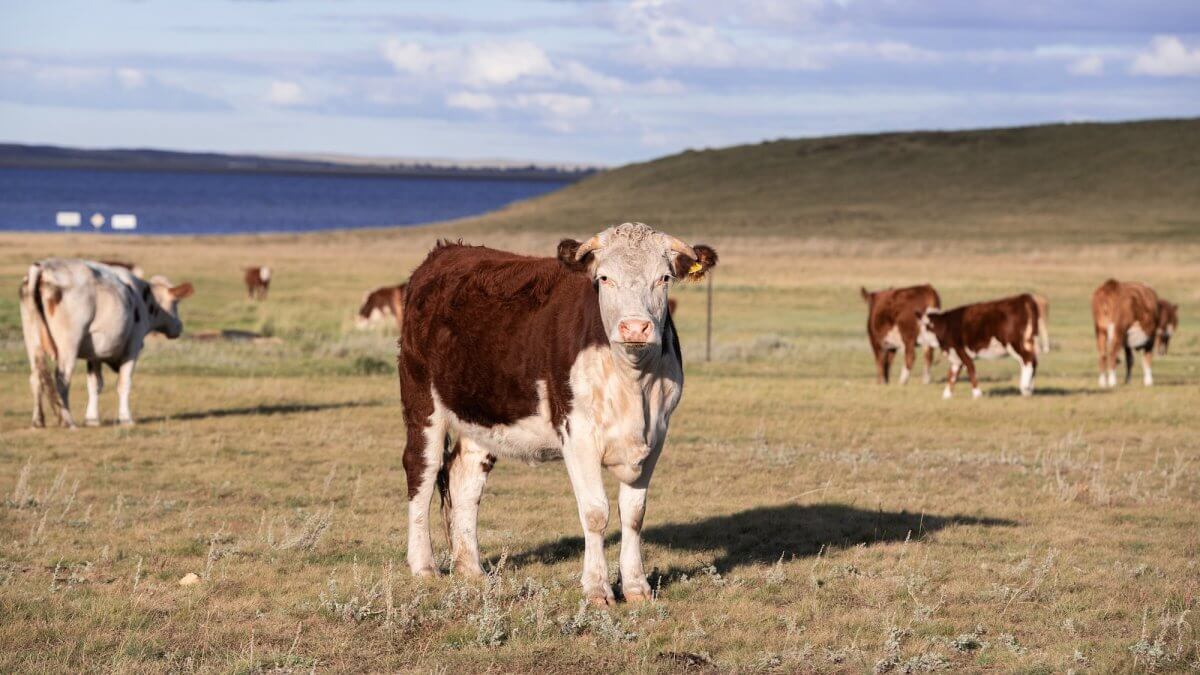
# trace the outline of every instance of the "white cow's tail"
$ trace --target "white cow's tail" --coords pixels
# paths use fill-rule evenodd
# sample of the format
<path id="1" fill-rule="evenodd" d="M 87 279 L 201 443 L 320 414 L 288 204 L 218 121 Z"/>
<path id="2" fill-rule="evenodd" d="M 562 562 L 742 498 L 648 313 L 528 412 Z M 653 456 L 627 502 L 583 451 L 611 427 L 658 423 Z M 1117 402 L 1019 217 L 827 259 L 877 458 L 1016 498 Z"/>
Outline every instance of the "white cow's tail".
<path id="1" fill-rule="evenodd" d="M 43 283 L 41 266 L 33 263 L 28 270 L 28 283 L 24 294 L 32 305 L 32 314 L 37 322 L 39 340 L 35 353 L 35 367 L 44 389 L 48 391 L 52 409 L 59 415 L 62 405 L 58 388 L 56 374 L 51 368 L 47 355 L 57 361 L 58 357 L 57 347 L 49 328 L 41 291 Z"/>
<path id="2" fill-rule="evenodd" d="M 1039 325 L 1039 334 L 1042 350 L 1041 348 L 1042 353 L 1049 353 L 1050 349 L 1050 337 L 1048 332 L 1046 316 L 1039 314 L 1038 327 Z"/>

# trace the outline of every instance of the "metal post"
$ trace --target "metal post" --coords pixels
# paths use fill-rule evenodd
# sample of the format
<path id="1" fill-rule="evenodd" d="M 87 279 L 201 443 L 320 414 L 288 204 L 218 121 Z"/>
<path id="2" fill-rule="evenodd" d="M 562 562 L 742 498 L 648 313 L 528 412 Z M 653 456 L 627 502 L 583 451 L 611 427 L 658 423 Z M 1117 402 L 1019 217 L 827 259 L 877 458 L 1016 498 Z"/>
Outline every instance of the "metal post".
<path id="1" fill-rule="evenodd" d="M 707 315 L 706 338 L 706 362 L 711 361 L 712 331 L 713 297 L 713 272 L 711 269 L 707 275 Z"/>

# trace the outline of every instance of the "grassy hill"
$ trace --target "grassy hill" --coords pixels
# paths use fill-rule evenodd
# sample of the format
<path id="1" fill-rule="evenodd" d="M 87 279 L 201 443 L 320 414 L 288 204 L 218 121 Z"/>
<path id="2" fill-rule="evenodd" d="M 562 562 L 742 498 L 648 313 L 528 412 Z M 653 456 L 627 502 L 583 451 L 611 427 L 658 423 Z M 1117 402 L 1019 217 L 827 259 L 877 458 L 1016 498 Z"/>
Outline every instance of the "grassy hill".
<path id="1" fill-rule="evenodd" d="M 455 225 L 466 228 L 549 231 L 588 230 L 605 223 L 642 219 L 673 232 L 737 233 L 841 238 L 1002 239 L 1028 236 L 1044 242 L 1200 241 L 1200 118 L 1104 124 L 1069 124 L 953 132 L 908 132 L 775 141 L 716 150 L 691 151 L 598 174 L 554 193 Z"/>

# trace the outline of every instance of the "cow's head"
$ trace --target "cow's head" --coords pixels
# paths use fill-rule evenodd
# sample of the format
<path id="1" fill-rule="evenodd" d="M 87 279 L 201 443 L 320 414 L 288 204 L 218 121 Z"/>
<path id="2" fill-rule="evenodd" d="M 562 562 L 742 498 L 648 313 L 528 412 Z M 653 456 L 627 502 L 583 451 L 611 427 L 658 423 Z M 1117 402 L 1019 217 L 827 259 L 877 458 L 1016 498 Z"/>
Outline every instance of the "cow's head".
<path id="1" fill-rule="evenodd" d="M 636 364 L 661 352 L 664 328 L 668 314 L 667 305 L 669 286 L 679 280 L 700 280 L 717 262 L 717 253 L 711 248 L 703 245 L 691 246 L 674 237 L 656 231 L 643 223 L 627 223 L 606 229 L 582 244 L 573 240 L 564 240 L 559 244 L 558 257 L 567 266 L 587 272 L 592 278 L 597 290 L 603 326 L 613 349 Z"/>
<path id="2" fill-rule="evenodd" d="M 174 287 L 165 277 L 155 276 L 150 279 L 143 295 L 143 299 L 149 312 L 150 330 L 162 333 L 171 339 L 177 338 L 181 335 L 183 328 L 178 311 L 178 302 L 191 296 L 194 291 L 192 284 L 186 282 Z"/>
<path id="3" fill-rule="evenodd" d="M 1158 321 L 1157 350 L 1160 355 L 1167 355 L 1170 340 L 1178 328 L 1178 306 L 1165 300 L 1158 300 Z"/>
<path id="4" fill-rule="evenodd" d="M 946 325 L 940 310 L 933 308 L 914 310 L 918 328 L 917 345 L 937 349 L 941 349 L 945 341 Z"/>
<path id="5" fill-rule="evenodd" d="M 260 279 L 264 285 L 269 285 L 271 278 L 271 268 L 267 266 L 263 266 L 259 268 L 259 275 Z"/>

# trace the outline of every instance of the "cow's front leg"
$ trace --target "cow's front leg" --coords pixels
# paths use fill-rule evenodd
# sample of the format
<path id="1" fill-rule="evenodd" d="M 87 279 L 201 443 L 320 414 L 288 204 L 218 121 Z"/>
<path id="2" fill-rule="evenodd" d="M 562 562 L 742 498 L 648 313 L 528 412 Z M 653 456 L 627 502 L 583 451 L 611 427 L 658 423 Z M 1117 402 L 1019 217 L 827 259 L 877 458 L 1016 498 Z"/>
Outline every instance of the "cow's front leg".
<path id="1" fill-rule="evenodd" d="M 1142 362 L 1143 380 L 1144 386 L 1153 386 L 1153 379 L 1151 366 L 1153 351 L 1153 345 L 1149 344 L 1143 354 Z"/>
<path id="2" fill-rule="evenodd" d="M 136 363 L 136 359 L 130 359 L 121 363 L 118 370 L 118 382 L 117 386 L 119 401 L 119 410 L 118 419 L 120 424 L 127 425 L 133 425 L 134 421 L 131 414 L 130 396 L 133 374 Z"/>
<path id="3" fill-rule="evenodd" d="M 906 342 L 904 350 L 904 363 L 900 375 L 899 382 L 902 386 L 909 381 L 912 369 L 915 362 L 916 350 L 915 342 L 911 345 Z"/>
<path id="4" fill-rule="evenodd" d="M 604 536 L 608 521 L 609 505 L 603 486 L 601 452 L 590 440 L 582 442 L 576 440 L 569 442 L 563 453 L 566 466 L 577 502 L 579 516 L 584 532 L 585 549 L 581 581 L 584 595 L 594 605 L 614 605 L 615 599 L 609 582 L 604 550 Z"/>
<path id="5" fill-rule="evenodd" d="M 630 483 L 621 482 L 619 487 L 618 502 L 622 527 L 620 561 L 622 592 L 627 602 L 641 602 L 652 598 L 652 590 L 646 578 L 643 566 L 641 550 L 641 533 L 644 521 L 648 488 L 662 446 L 661 441 L 642 463 L 642 468 L 639 477 Z"/>
<path id="6" fill-rule="evenodd" d="M 102 364 L 98 361 L 91 360 L 87 361 L 87 378 L 88 400 L 85 415 L 85 426 L 100 426 L 99 407 L 99 396 L 103 388 Z"/>
<path id="7" fill-rule="evenodd" d="M 1126 369 L 1124 382 L 1128 385 L 1131 380 L 1131 376 L 1133 365 L 1132 363 L 1133 359 L 1133 349 L 1127 345 L 1124 348 L 1125 363 Z"/>
<path id="8" fill-rule="evenodd" d="M 970 356 L 962 355 L 961 358 L 967 370 L 968 375 L 972 388 L 972 398 L 977 399 L 982 397 L 982 392 L 979 387 L 976 369 L 974 361 Z"/>
<path id="9" fill-rule="evenodd" d="M 924 351 L 924 370 L 922 378 L 923 384 L 931 384 L 931 375 L 934 355 L 934 351 L 932 347 L 926 347 Z"/>
<path id="10" fill-rule="evenodd" d="M 459 450 L 453 457 L 448 469 L 450 524 L 450 534 L 455 573 L 462 576 L 475 577 L 482 576 L 483 572 L 479 559 L 477 532 L 478 508 L 487 477 L 496 459 L 482 447 L 464 436 L 459 443 Z"/>

